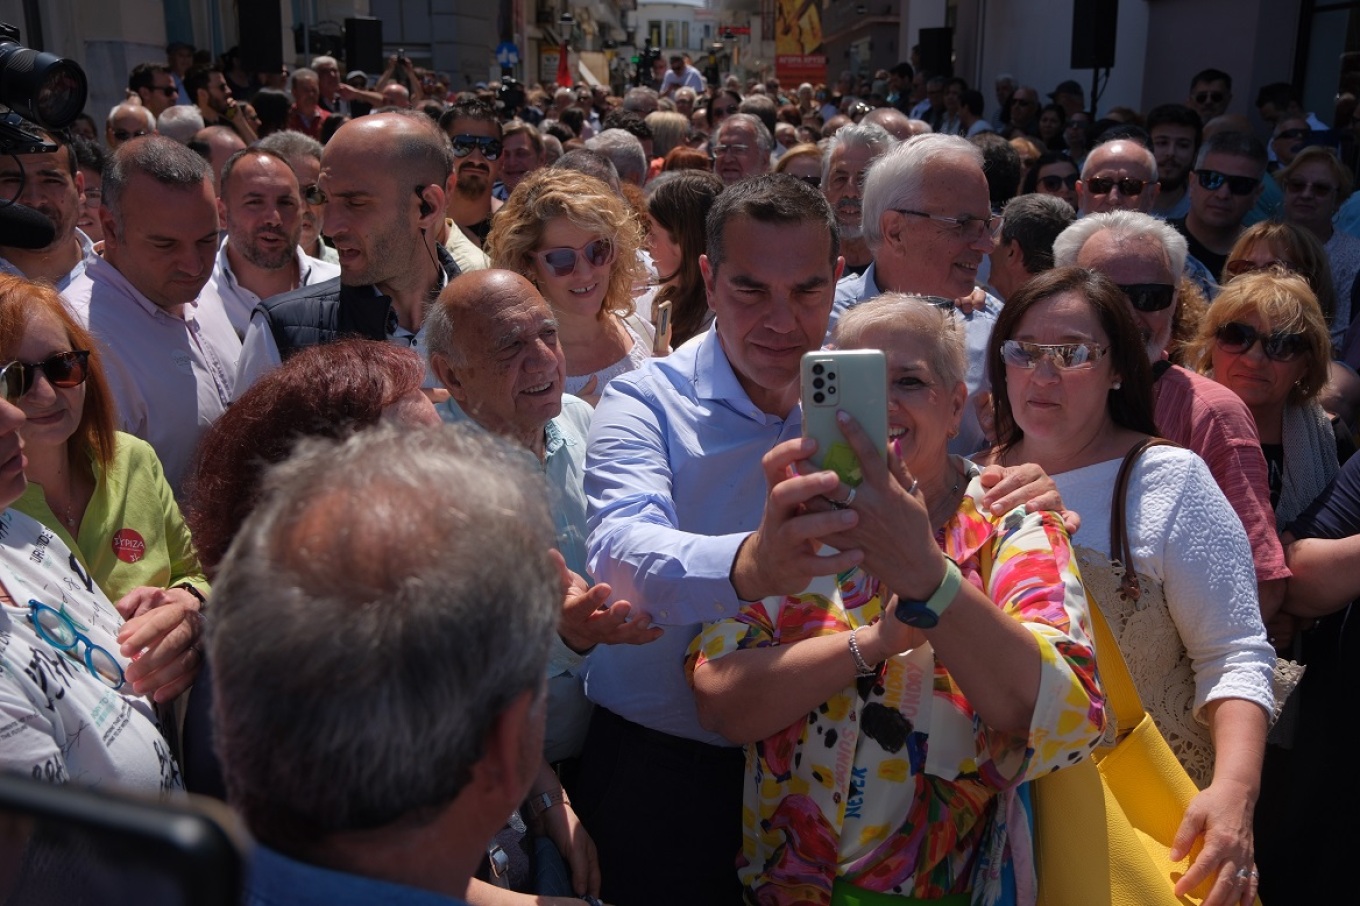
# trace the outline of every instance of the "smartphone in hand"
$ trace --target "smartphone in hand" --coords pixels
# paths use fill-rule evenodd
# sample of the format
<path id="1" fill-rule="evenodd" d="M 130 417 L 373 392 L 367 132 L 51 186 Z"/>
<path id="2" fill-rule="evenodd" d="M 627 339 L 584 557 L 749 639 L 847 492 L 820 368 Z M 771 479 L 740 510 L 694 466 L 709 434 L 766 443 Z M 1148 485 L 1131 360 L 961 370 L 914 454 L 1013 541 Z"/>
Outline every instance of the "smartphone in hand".
<path id="1" fill-rule="evenodd" d="M 801 362 L 801 395 L 804 436 L 816 439 L 818 448 L 813 460 L 819 467 L 835 471 L 847 485 L 856 486 L 863 480 L 861 464 L 836 421 L 836 411 L 845 411 L 855 419 L 872 440 L 880 456 L 886 461 L 887 449 L 887 380 L 886 357 L 879 350 L 822 350 L 805 354 Z"/>

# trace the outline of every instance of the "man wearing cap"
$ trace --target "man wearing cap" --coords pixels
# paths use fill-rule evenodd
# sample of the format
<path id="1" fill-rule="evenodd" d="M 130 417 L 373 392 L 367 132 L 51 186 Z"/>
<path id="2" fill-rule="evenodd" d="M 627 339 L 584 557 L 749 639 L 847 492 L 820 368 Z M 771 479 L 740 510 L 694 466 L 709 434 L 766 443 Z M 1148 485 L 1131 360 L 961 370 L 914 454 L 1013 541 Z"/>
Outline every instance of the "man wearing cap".
<path id="1" fill-rule="evenodd" d="M 1055 90 L 1049 93 L 1049 98 L 1064 109 L 1066 116 L 1070 116 L 1076 113 L 1085 111 L 1084 93 L 1080 84 L 1074 80 L 1066 80 L 1059 84 Z"/>

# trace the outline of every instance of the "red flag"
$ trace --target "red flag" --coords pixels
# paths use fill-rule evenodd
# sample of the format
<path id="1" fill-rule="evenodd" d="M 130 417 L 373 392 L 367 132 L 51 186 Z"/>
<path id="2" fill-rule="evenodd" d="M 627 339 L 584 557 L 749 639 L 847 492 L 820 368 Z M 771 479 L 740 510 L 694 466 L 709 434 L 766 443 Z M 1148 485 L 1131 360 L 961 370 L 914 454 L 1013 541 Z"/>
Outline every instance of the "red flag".
<path id="1" fill-rule="evenodd" d="M 560 48 L 559 60 L 556 77 L 556 83 L 559 88 L 564 87 L 571 88 L 574 82 L 571 75 L 571 71 L 569 63 L 569 49 L 567 44 L 563 43 Z"/>

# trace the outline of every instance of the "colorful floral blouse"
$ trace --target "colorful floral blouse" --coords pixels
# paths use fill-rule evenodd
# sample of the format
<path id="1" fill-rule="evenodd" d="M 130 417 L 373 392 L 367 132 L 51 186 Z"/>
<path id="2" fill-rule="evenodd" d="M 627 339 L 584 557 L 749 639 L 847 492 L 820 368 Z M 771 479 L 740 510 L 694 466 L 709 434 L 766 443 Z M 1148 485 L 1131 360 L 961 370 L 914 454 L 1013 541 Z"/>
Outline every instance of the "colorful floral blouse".
<path id="1" fill-rule="evenodd" d="M 889 659 L 874 677 L 861 679 L 785 730 L 748 747 L 740 876 L 754 902 L 828 904 L 836 877 L 863 889 L 926 898 L 971 891 L 974 903 L 997 903 L 1003 898 L 1033 901 L 1034 875 L 1028 823 L 1016 787 L 1024 781 L 1083 759 L 1098 741 L 1105 722 L 1103 697 L 1096 676 L 1086 600 L 1065 529 L 1053 513 L 1027 514 L 1021 509 L 990 518 L 981 507 L 982 488 L 974 479 L 958 512 L 936 539 L 966 579 L 1027 628 L 1038 642 L 1043 665 L 1038 700 L 1028 734 L 1004 733 L 985 727 L 929 643 Z M 881 617 L 886 591 L 877 580 L 857 570 L 817 580 L 801 594 L 745 605 L 736 618 L 708 625 L 690 649 L 689 669 L 743 649 L 785 644 L 868 625 Z"/>

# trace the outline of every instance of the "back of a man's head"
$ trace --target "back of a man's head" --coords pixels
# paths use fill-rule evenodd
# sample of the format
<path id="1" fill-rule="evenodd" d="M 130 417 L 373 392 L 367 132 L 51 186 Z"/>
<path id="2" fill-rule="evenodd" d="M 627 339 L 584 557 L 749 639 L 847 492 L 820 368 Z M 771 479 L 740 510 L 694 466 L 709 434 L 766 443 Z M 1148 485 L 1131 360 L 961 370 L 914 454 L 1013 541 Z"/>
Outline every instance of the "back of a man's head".
<path id="1" fill-rule="evenodd" d="M 611 128 L 603 131 L 587 141 L 587 149 L 606 155 L 614 165 L 620 180 L 631 182 L 635 185 L 641 186 L 646 177 L 648 162 L 641 142 L 633 135 L 621 129 Z"/>
<path id="2" fill-rule="evenodd" d="M 1076 218 L 1076 211 L 1064 199 L 1051 195 L 1035 193 L 1016 197 L 1005 205 L 1000 240 L 1003 245 L 1015 241 L 1021 250 L 1025 270 L 1033 275 L 1053 268 L 1053 242 Z"/>
<path id="3" fill-rule="evenodd" d="M 554 541 L 544 482 L 528 455 L 469 425 L 411 430 L 379 426 L 338 441 L 310 439 L 266 475 L 261 501 L 240 530 L 214 584 L 214 620 L 210 635 L 215 694 L 214 727 L 228 794 L 258 840 L 295 857 L 311 861 L 326 850 L 328 837 L 352 832 L 419 829 L 482 793 L 468 784 L 493 743 L 503 715 L 538 700 L 561 599 L 560 578 L 548 553 Z M 526 767 L 521 797 L 539 757 L 542 708 L 525 709 Z M 506 814 L 456 813 L 463 825 L 492 834 Z M 521 779 L 506 780 L 511 796 Z"/>
<path id="4" fill-rule="evenodd" d="M 621 195 L 620 174 L 612 161 L 600 151 L 582 148 L 578 148 L 567 152 L 551 165 L 555 169 L 575 170 L 605 182 L 614 192 Z"/>
<path id="5" fill-rule="evenodd" d="M 983 168 L 989 191 L 989 200 L 994 210 L 999 210 L 1018 193 L 1023 175 L 1023 169 L 1019 154 L 1009 142 L 995 133 L 984 132 L 967 139 L 981 150 L 984 161 Z"/>

